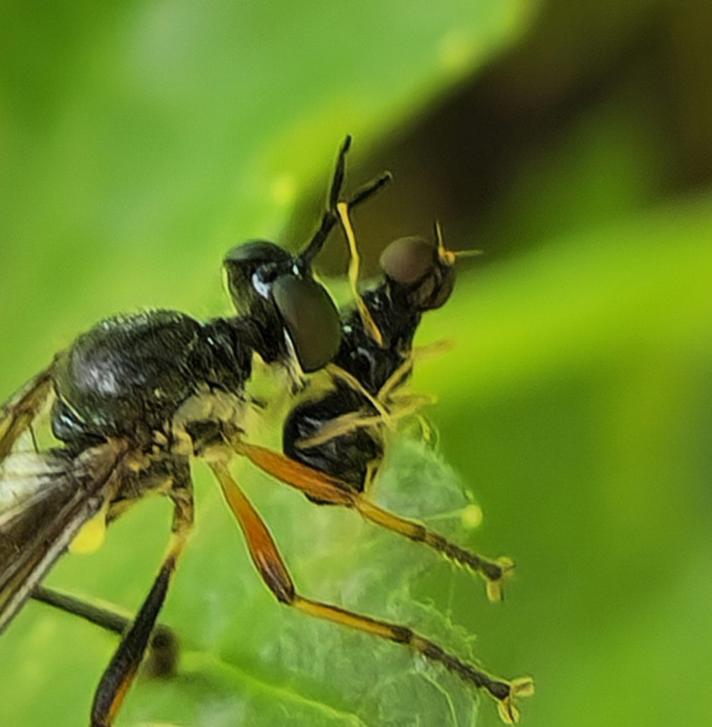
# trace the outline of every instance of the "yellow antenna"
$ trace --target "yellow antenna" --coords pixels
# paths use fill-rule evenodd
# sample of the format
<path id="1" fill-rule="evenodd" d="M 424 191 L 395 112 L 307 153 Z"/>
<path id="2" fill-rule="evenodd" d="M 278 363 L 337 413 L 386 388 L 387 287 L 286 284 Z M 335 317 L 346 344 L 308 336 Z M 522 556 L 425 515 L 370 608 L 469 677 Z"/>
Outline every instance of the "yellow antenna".
<path id="1" fill-rule="evenodd" d="M 453 251 L 446 248 L 440 223 L 437 220 L 434 225 L 435 235 L 437 245 L 438 257 L 444 263 L 451 266 L 455 264 L 456 260 L 460 258 L 475 257 L 483 254 L 483 251 L 477 249 L 471 250 Z"/>

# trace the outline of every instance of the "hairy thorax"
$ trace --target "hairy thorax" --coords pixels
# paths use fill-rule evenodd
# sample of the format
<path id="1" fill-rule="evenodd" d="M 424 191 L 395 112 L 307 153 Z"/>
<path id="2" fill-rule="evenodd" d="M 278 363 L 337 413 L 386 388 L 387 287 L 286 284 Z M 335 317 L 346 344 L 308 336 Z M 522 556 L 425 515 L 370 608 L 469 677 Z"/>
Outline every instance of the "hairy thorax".
<path id="1" fill-rule="evenodd" d="M 53 433 L 62 441 L 78 447 L 112 437 L 128 438 L 144 452 L 157 448 L 182 455 L 195 454 L 194 445 L 214 439 L 222 430 L 231 431 L 238 429 L 245 403 L 244 385 L 250 374 L 251 351 L 244 350 L 239 339 L 223 328 L 201 323 L 183 314 L 170 311 L 153 311 L 108 319 L 81 336 L 59 359 L 54 381 L 56 397 L 52 418 Z"/>

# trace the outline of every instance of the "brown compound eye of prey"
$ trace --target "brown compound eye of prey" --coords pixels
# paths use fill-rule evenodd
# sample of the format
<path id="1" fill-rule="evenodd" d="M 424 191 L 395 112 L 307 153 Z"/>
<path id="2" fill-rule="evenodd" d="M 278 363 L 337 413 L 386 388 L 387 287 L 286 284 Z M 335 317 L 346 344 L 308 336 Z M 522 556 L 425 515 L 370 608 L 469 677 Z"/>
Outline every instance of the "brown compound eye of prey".
<path id="1" fill-rule="evenodd" d="M 410 236 L 397 239 L 389 244 L 380 256 L 380 266 L 388 279 L 403 289 L 411 304 L 423 311 L 441 307 L 448 299 L 454 287 L 455 276 L 451 258 L 447 252 L 443 253 L 442 247 L 423 237 L 417 236 Z"/>
<path id="2" fill-rule="evenodd" d="M 383 271 L 393 280 L 404 285 L 412 285 L 431 273 L 437 262 L 437 251 L 433 243 L 420 236 L 409 236 L 395 240 L 386 247 L 380 258 L 380 265 Z"/>

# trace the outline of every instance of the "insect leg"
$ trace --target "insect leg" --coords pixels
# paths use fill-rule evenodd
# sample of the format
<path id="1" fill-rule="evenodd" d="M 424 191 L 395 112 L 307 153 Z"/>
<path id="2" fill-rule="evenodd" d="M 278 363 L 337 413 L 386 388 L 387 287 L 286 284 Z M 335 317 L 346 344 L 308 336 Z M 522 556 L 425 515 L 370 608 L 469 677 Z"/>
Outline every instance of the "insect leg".
<path id="1" fill-rule="evenodd" d="M 322 217 L 319 227 L 301 254 L 301 259 L 309 265 L 322 248 L 331 230 L 336 223 L 335 206 L 340 194 L 345 174 L 346 156 L 351 144 L 351 136 L 346 136 L 339 151 L 335 168 L 328 194 L 327 207 Z"/>
<path id="2" fill-rule="evenodd" d="M 34 600 L 83 619 L 108 631 L 121 635 L 128 630 L 132 622 L 131 618 L 116 609 L 98 605 L 63 592 L 40 585 L 35 588 L 30 597 Z M 175 673 L 178 656 L 179 644 L 177 636 L 173 630 L 165 625 L 159 624 L 153 630 L 149 647 L 151 651 L 149 658 L 152 673 L 158 676 L 169 676 Z"/>
<path id="3" fill-rule="evenodd" d="M 381 414 L 371 415 L 363 411 L 353 411 L 335 417 L 324 424 L 312 435 L 296 440 L 295 446 L 300 449 L 307 449 L 319 446 L 334 439 L 338 438 L 362 428 L 376 427 L 384 423 Z"/>
<path id="4" fill-rule="evenodd" d="M 94 696 L 91 712 L 91 727 L 111 727 L 128 691 L 133 683 L 151 637 L 158 615 L 163 604 L 179 557 L 184 547 L 193 523 L 194 510 L 192 488 L 189 475 L 186 470 L 181 480 L 175 483 L 170 495 L 174 504 L 174 512 L 171 538 L 167 552 L 157 576 L 130 628 L 124 635 L 101 679 Z"/>
<path id="5" fill-rule="evenodd" d="M 364 410 L 350 411 L 336 417 L 321 425 L 316 432 L 309 436 L 296 441 L 295 445 L 300 449 L 312 448 L 361 428 L 376 427 L 381 424 L 391 429 L 395 429 L 395 421 L 416 413 L 420 408 L 435 402 L 434 396 L 410 394 L 398 394 L 396 391 L 411 373 L 414 359 L 412 351 L 402 364 L 392 373 L 375 396 L 349 371 L 333 363 L 327 365 L 326 370 L 334 379 L 346 384 L 365 399 L 375 409 L 376 415 Z"/>
<path id="6" fill-rule="evenodd" d="M 347 135 L 339 151 L 337 162 L 327 198 L 327 208 L 323 214 L 319 227 L 305 247 L 300 256 L 305 264 L 310 265 L 323 246 L 329 234 L 337 222 L 336 206 L 342 189 L 345 172 L 346 157 L 351 144 L 351 137 Z M 361 188 L 354 194 L 349 203 L 351 207 L 357 206 L 370 197 L 391 180 L 391 174 L 386 172 Z"/>
<path id="7" fill-rule="evenodd" d="M 338 202 L 335 207 L 348 243 L 350 258 L 348 272 L 349 284 L 361 319 L 368 334 L 379 346 L 383 346 L 383 335 L 373 318 L 358 289 L 358 280 L 360 268 L 360 258 L 353 228 L 349 215 L 349 205 L 345 202 Z"/>
<path id="8" fill-rule="evenodd" d="M 411 540 L 425 544 L 454 562 L 481 576 L 486 582 L 487 595 L 490 601 L 502 600 L 502 581 L 515 567 L 509 558 L 503 557 L 493 560 L 462 548 L 417 522 L 399 516 L 383 509 L 355 490 L 347 483 L 320 471 L 307 466 L 269 449 L 240 440 L 234 446 L 236 452 L 246 457 L 260 469 L 317 500 L 354 509 L 371 522 Z"/>
<path id="9" fill-rule="evenodd" d="M 509 724 L 518 721 L 519 713 L 514 701 L 516 696 L 529 696 L 533 691 L 533 681 L 529 678 L 517 679 L 510 681 L 492 676 L 451 654 L 432 641 L 418 634 L 408 627 L 358 614 L 348 610 L 301 596 L 298 592 L 281 555 L 265 523 L 230 474 L 225 464 L 212 462 L 211 467 L 219 482 L 224 496 L 245 537 L 251 558 L 261 577 L 278 601 L 316 618 L 322 619 L 409 647 L 429 660 L 439 663 L 476 688 L 482 689 L 497 702 L 499 713 L 503 721 Z"/>
<path id="10" fill-rule="evenodd" d="M 333 211 L 339 199 L 343 185 L 346 168 L 346 158 L 347 154 L 350 149 L 352 141 L 352 137 L 348 134 L 344 140 L 338 154 L 337 161 L 328 196 L 328 209 Z"/>
<path id="11" fill-rule="evenodd" d="M 381 424 L 395 430 L 395 424 L 399 420 L 417 413 L 423 406 L 433 403 L 433 398 L 426 395 L 413 395 L 406 394 L 394 398 L 389 403 L 393 405 L 384 418 L 383 414 L 371 414 L 363 410 L 358 410 L 339 415 L 321 425 L 313 435 L 296 440 L 295 446 L 300 449 L 307 449 L 315 447 L 363 428 L 378 428 Z M 423 428 L 428 436 L 424 437 L 427 441 L 432 441 L 432 430 Z"/>

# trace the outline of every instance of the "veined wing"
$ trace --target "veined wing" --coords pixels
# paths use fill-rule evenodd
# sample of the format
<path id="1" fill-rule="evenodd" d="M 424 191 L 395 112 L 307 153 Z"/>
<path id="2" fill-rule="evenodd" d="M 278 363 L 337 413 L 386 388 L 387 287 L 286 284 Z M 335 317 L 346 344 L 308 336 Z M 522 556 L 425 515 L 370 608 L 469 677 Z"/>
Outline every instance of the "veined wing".
<path id="1" fill-rule="evenodd" d="M 0 409 L 0 463 L 10 453 L 16 441 L 29 427 L 48 399 L 52 388 L 52 376 L 54 364 L 53 363 L 33 378 L 21 389 L 12 396 Z"/>
<path id="2" fill-rule="evenodd" d="M 7 456 L 0 469 L 0 632 L 4 629 L 59 556 L 63 553 L 83 525 L 102 509 L 120 487 L 123 470 L 122 464 L 128 448 L 126 442 L 114 440 L 89 449 L 72 458 L 59 451 L 15 453 Z"/>

